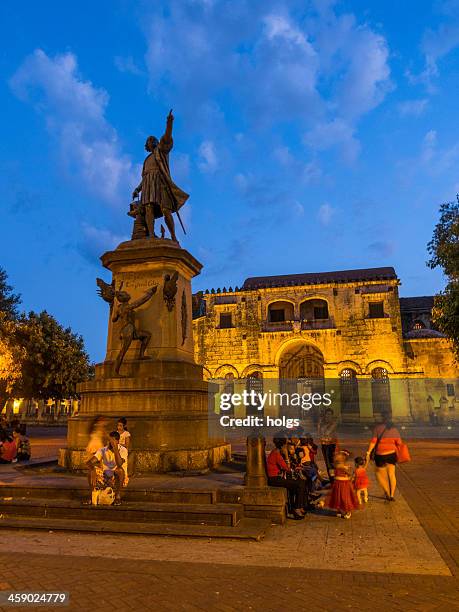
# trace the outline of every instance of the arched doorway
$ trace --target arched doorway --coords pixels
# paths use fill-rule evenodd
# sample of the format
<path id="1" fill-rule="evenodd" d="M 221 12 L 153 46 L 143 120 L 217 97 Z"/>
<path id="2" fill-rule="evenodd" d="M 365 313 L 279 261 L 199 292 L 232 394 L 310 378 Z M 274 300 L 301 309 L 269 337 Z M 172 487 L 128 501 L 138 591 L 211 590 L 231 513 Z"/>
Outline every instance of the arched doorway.
<path id="1" fill-rule="evenodd" d="M 387 369 L 383 367 L 376 367 L 371 371 L 372 379 L 372 404 L 374 417 L 379 417 L 383 413 L 392 414 L 391 400 L 390 387 L 390 383 Z"/>
<path id="2" fill-rule="evenodd" d="M 287 345 L 279 360 L 279 375 L 281 392 L 290 394 L 295 393 L 303 394 L 310 393 L 324 393 L 324 360 L 323 355 L 317 347 L 302 341 Z M 307 415 L 312 416 L 313 422 L 316 423 L 319 416 L 319 411 L 314 408 L 305 413 L 301 408 L 296 413 L 303 419 Z"/>
<path id="3" fill-rule="evenodd" d="M 324 359 L 322 353 L 318 348 L 310 344 L 300 341 L 300 342 L 288 345 L 284 352 L 283 352 L 279 361 L 279 377 L 284 380 L 291 379 L 323 379 L 324 375 L 324 367 L 323 369 Z"/>

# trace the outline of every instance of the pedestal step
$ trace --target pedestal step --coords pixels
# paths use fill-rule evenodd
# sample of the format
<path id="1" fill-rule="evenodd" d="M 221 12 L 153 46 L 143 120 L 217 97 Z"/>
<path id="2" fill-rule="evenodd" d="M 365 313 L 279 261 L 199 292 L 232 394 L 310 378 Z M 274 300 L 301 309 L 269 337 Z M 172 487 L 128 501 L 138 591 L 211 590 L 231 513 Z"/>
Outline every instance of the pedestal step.
<path id="1" fill-rule="evenodd" d="M 56 531 L 60 530 L 67 531 L 149 535 L 159 535 L 164 536 L 252 540 L 259 541 L 264 537 L 271 524 L 269 520 L 243 518 L 234 526 L 183 524 L 127 522 L 118 523 L 114 521 L 65 519 L 61 518 L 43 518 L 19 516 L 11 516 L 7 517 L 0 515 L 0 528 L 19 529 L 41 529 L 49 531 Z"/>
<path id="2" fill-rule="evenodd" d="M 107 522 L 114 521 L 118 525 L 126 523 L 151 523 L 192 524 L 215 525 L 233 527 L 237 525 L 243 517 L 243 505 L 213 504 L 184 504 L 125 501 L 119 506 L 102 506 L 83 505 L 80 500 L 57 499 L 42 499 L 38 498 L 20 499 L 14 497 L 10 499 L 3 497 L 0 501 L 0 515 L 5 519 L 18 516 L 48 519 L 69 519 L 81 521 L 100 521 Z"/>
<path id="3" fill-rule="evenodd" d="M 159 503 L 193 504 L 213 504 L 217 502 L 219 493 L 215 490 L 183 489 L 139 489 L 131 488 L 130 484 L 122 493 L 123 502 L 139 502 L 141 501 Z M 81 500 L 89 498 L 89 491 L 88 486 L 76 487 L 74 485 L 57 487 L 54 483 L 49 486 L 12 486 L 4 485 L 0 487 L 0 502 L 5 498 L 10 497 L 16 499 L 52 499 Z M 230 504 L 234 502 L 229 501 Z"/>

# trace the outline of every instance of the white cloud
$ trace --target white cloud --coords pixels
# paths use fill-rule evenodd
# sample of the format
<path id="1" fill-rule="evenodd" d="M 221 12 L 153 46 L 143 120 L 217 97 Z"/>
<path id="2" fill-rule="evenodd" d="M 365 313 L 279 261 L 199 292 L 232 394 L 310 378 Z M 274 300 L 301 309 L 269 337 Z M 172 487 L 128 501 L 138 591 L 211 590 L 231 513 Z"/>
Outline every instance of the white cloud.
<path id="1" fill-rule="evenodd" d="M 82 223 L 82 240 L 78 246 L 79 249 L 82 255 L 92 263 L 97 262 L 101 254 L 107 251 L 115 249 L 120 243 L 130 239 L 128 235 L 119 235 L 106 228 L 99 228 L 87 223 Z"/>
<path id="2" fill-rule="evenodd" d="M 340 150 L 344 159 L 349 163 L 354 162 L 360 151 L 360 145 L 355 136 L 354 128 L 342 119 L 335 119 L 327 123 L 318 123 L 315 127 L 305 134 L 305 143 L 313 149 L 319 151 L 324 151 L 328 149 L 336 147 Z"/>
<path id="3" fill-rule="evenodd" d="M 293 203 L 293 209 L 294 213 L 298 216 L 303 216 L 305 212 L 304 206 L 299 201 L 295 200 Z"/>
<path id="4" fill-rule="evenodd" d="M 293 173 L 295 179 L 299 179 L 305 183 L 310 183 L 317 180 L 322 177 L 322 172 L 318 162 L 314 159 L 308 162 L 305 161 L 294 156 L 289 147 L 285 146 L 278 146 L 273 151 L 273 158 L 282 166 Z"/>
<path id="5" fill-rule="evenodd" d="M 10 85 L 14 93 L 22 100 L 33 104 L 37 111 L 44 114 L 49 130 L 53 135 L 60 154 L 60 159 L 70 178 L 82 181 L 90 193 L 112 204 L 124 204 L 132 186 L 138 180 L 138 170 L 134 168 L 130 159 L 122 152 L 117 133 L 106 119 L 105 113 L 109 98 L 105 89 L 97 88 L 89 81 L 83 79 L 78 72 L 77 58 L 71 52 L 50 57 L 44 51 L 37 49 L 34 53 L 27 57 L 10 80 Z"/>
<path id="6" fill-rule="evenodd" d="M 198 166 L 200 170 L 204 173 L 211 173 L 215 172 L 218 167 L 218 159 L 214 143 L 210 139 L 202 142 L 199 148 L 199 157 Z"/>
<path id="7" fill-rule="evenodd" d="M 337 210 L 327 203 L 323 203 L 320 207 L 317 214 L 318 219 L 321 224 L 325 226 L 329 225 L 336 211 Z"/>
<path id="8" fill-rule="evenodd" d="M 459 142 L 443 148 L 438 147 L 438 136 L 436 130 L 430 130 L 425 135 L 422 143 L 420 155 L 420 161 L 428 172 L 434 175 L 441 175 L 446 172 L 455 171 L 459 163 Z"/>
<path id="9" fill-rule="evenodd" d="M 212 126 L 212 133 L 225 131 L 227 119 L 221 109 L 212 114 L 204 112 L 204 107 L 230 92 L 232 105 L 253 126 L 269 126 L 295 123 L 297 129 L 312 130 L 318 122 L 327 125 L 347 124 L 350 135 L 347 147 L 341 147 L 349 159 L 358 153 L 356 126 L 360 118 L 380 104 L 391 87 L 388 46 L 384 37 L 365 24 L 359 24 L 352 14 L 338 14 L 330 1 L 315 12 L 305 6 L 301 14 L 290 12 L 291 3 L 271 0 L 236 3 L 224 2 L 206 3 L 205 9 L 199 1 L 193 3 L 171 0 L 167 14 L 154 6 L 145 22 L 148 49 L 146 56 L 151 88 L 155 96 L 161 98 L 163 90 L 183 100 L 181 111 L 187 121 L 202 132 Z"/>
<path id="10" fill-rule="evenodd" d="M 187 180 L 188 180 L 190 172 L 190 155 L 178 152 L 176 152 L 173 156 L 170 161 L 171 168 L 171 172 L 173 176 L 175 181 L 179 184 Z"/>
<path id="11" fill-rule="evenodd" d="M 417 117 L 423 114 L 427 108 L 428 102 L 428 98 L 421 98 L 423 99 L 407 100 L 402 102 L 398 104 L 398 109 L 401 116 L 413 116 Z"/>
<path id="12" fill-rule="evenodd" d="M 437 139 L 437 132 L 434 130 L 429 130 L 425 135 L 422 142 L 420 158 L 423 163 L 428 163 L 431 161 L 435 154 Z"/>
<path id="13" fill-rule="evenodd" d="M 340 113 L 349 118 L 357 119 L 380 104 L 388 91 L 392 90 L 392 84 L 389 79 L 390 73 L 388 62 L 389 51 L 385 39 L 380 35 L 375 33 L 366 27 L 356 26 L 349 31 L 348 42 L 341 50 L 347 64 L 344 76 L 340 81 L 339 88 L 338 103 L 340 107 Z"/>
<path id="14" fill-rule="evenodd" d="M 428 28 L 425 32 L 422 39 L 421 48 L 424 55 L 424 68 L 420 73 L 416 74 L 408 70 L 406 74 L 410 82 L 414 84 L 424 84 L 428 92 L 432 93 L 436 91 L 435 79 L 439 74 L 439 69 L 438 65 L 441 60 L 459 46 L 459 2 L 456 0 L 443 0 L 445 1 L 436 3 L 436 8 L 443 16 L 443 20 L 436 29 Z"/>
<path id="15" fill-rule="evenodd" d="M 115 67 L 122 73 L 126 73 L 131 74 L 135 76 L 139 76 L 143 74 L 141 69 L 140 69 L 131 55 L 127 56 L 115 56 L 114 61 Z"/>

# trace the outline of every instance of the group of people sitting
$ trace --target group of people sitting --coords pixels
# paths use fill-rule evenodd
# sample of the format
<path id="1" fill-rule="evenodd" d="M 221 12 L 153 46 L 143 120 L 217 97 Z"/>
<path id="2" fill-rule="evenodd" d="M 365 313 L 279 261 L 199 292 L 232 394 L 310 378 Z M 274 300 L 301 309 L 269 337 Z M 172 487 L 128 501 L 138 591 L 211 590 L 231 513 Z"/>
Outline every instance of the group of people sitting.
<path id="1" fill-rule="evenodd" d="M 342 448 L 334 454 L 332 464 L 327 465 L 327 473 L 321 473 L 316 460 L 318 448 L 310 434 L 300 437 L 296 435 L 279 433 L 273 440 L 274 448 L 267 457 L 268 485 L 287 489 L 289 518 L 296 520 L 304 519 L 306 511 L 325 506 L 336 511 L 337 517 L 350 518 L 352 512 L 368 501 L 368 490 L 369 480 L 366 473 L 367 459 L 356 457 L 354 471 L 348 464 L 350 452 Z M 322 498 L 323 491 L 328 493 Z"/>
<path id="2" fill-rule="evenodd" d="M 26 425 L 17 420 L 13 420 L 9 423 L 3 418 L 0 424 L 0 464 L 9 464 L 31 460 L 31 447 L 29 439 L 26 434 Z"/>
<path id="3" fill-rule="evenodd" d="M 115 505 L 121 505 L 121 489 L 127 486 L 129 480 L 128 471 L 128 456 L 131 440 L 131 435 L 127 428 L 127 420 L 124 416 L 118 419 L 116 430 L 107 433 L 108 420 L 104 417 L 96 417 L 92 425 L 86 450 L 87 459 L 86 464 L 88 471 L 88 480 L 91 491 L 91 499 L 86 503 L 94 505 L 101 503 L 111 503 Z"/>

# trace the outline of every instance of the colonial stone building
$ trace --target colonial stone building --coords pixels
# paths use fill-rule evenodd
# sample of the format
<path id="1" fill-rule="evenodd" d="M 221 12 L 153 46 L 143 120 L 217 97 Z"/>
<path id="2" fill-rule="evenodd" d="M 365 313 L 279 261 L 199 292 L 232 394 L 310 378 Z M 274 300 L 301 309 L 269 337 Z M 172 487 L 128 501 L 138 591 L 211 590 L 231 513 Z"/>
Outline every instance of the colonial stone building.
<path id="1" fill-rule="evenodd" d="M 373 421 L 376 414 L 388 409 L 396 420 L 445 423 L 454 420 L 459 406 L 458 367 L 455 363 L 449 340 L 433 328 L 431 320 L 432 297 L 399 298 L 400 281 L 392 267 L 248 278 L 241 288 L 206 292 L 194 295 L 194 332 L 196 361 L 204 366 L 208 379 L 223 379 L 228 389 L 279 387 L 292 390 L 292 385 L 304 390 L 334 390 L 333 410 L 343 421 Z"/>

